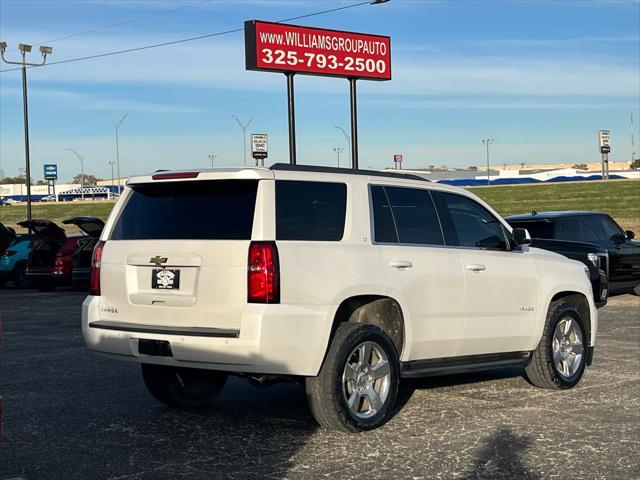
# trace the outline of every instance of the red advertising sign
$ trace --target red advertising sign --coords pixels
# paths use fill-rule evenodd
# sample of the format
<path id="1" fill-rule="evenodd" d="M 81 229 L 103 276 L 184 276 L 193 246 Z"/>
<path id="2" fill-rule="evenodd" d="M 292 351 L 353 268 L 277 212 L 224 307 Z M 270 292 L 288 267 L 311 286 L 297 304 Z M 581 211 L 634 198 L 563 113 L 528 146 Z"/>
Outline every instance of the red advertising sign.
<path id="1" fill-rule="evenodd" d="M 247 70 L 283 72 L 375 80 L 391 80 L 390 37 L 266 22 L 254 20 L 245 22 L 245 50 Z"/>

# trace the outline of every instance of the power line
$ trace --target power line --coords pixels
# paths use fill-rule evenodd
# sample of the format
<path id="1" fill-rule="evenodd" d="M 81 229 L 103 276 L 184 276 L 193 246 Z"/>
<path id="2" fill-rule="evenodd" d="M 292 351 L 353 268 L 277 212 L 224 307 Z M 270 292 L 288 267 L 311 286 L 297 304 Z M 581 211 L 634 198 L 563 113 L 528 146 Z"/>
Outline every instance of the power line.
<path id="1" fill-rule="evenodd" d="M 212 0 L 199 0 L 199 1 L 171 9 L 162 10 L 148 15 L 126 20 L 116 23 L 99 27 L 85 31 L 72 34 L 57 38 L 36 43 L 40 45 L 43 44 L 47 44 L 76 37 L 87 34 L 94 33 L 98 31 L 104 30 L 140 21 L 170 13 L 183 9 L 192 7 L 204 3 L 210 2 Z M 18 51 L 14 49 L 10 51 Z"/>
<path id="2" fill-rule="evenodd" d="M 51 62 L 47 62 L 46 66 L 82 61 L 128 53 L 156 48 L 210 38 L 244 31 L 244 27 L 232 29 L 188 38 L 172 41 L 138 47 L 88 56 Z M 367 0 L 359 3 L 349 5 L 320 11 L 279 20 L 277 22 L 284 22 L 321 15 L 333 12 L 349 9 L 367 4 L 371 4 L 371 0 Z M 4 73 L 18 70 L 21 68 L 14 68 L 10 69 L 0 70 L 0 73 Z"/>

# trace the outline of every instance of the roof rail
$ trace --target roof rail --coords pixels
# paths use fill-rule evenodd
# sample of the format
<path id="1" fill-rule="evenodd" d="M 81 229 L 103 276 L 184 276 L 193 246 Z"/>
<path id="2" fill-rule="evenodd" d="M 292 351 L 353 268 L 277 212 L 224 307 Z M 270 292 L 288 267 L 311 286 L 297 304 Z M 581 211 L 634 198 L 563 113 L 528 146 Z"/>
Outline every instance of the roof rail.
<path id="1" fill-rule="evenodd" d="M 366 170 L 346 168 L 329 167 L 309 165 L 294 165 L 282 163 L 276 163 L 271 165 L 270 170 L 295 171 L 325 173 L 332 173 L 373 176 L 396 178 L 429 182 L 431 181 L 421 176 L 411 174 Z"/>

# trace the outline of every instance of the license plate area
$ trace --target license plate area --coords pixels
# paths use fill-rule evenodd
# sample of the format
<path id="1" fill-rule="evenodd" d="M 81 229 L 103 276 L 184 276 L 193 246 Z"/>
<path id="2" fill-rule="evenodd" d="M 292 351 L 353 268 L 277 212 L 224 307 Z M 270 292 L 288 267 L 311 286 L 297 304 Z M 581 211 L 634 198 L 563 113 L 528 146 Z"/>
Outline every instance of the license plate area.
<path id="1" fill-rule="evenodd" d="M 159 340 L 143 339 L 138 339 L 138 350 L 140 354 L 152 356 L 173 357 L 170 345 L 168 341 Z"/>
<path id="2" fill-rule="evenodd" d="M 180 288 L 180 269 L 153 269 L 151 277 L 151 289 L 168 290 L 176 290 Z"/>

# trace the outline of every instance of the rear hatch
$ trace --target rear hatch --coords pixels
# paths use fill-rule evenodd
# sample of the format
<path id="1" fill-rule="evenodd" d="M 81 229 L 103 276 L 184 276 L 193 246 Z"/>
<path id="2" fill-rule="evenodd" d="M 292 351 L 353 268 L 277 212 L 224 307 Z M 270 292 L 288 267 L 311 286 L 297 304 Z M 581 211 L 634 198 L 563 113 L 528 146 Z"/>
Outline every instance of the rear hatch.
<path id="1" fill-rule="evenodd" d="M 36 236 L 37 240 L 33 243 L 31 251 L 29 256 L 28 267 L 30 271 L 47 271 L 54 266 L 57 254 L 66 239 L 66 234 L 64 230 L 52 221 L 41 219 L 35 219 L 30 221 L 17 222 L 19 226 L 31 230 Z"/>
<path id="2" fill-rule="evenodd" d="M 75 253 L 73 257 L 73 266 L 79 268 L 90 268 L 93 249 L 97 240 L 100 236 L 104 227 L 104 222 L 96 217 L 86 216 L 82 216 L 69 219 L 62 221 L 66 225 L 75 225 L 88 237 L 86 240 L 79 242 L 80 247 Z"/>
<path id="3" fill-rule="evenodd" d="M 259 181 L 255 178 L 149 182 L 133 184 L 123 199 L 103 250 L 101 264 L 102 315 L 104 319 L 146 325 L 198 327 L 209 327 L 239 329 L 241 314 L 247 303 L 247 257 L 252 231 Z"/>

